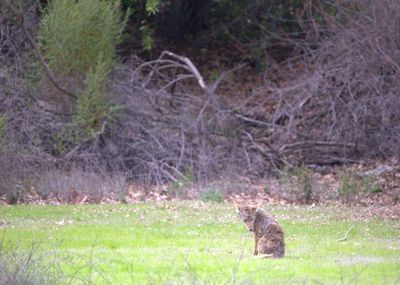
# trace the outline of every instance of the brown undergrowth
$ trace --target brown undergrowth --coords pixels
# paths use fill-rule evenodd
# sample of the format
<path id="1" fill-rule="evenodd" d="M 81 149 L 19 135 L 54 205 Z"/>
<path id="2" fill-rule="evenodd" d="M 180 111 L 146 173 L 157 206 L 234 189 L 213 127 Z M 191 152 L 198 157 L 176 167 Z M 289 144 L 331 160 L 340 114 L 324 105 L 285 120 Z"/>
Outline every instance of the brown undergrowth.
<path id="1" fill-rule="evenodd" d="M 50 204 L 54 205 L 69 204 L 91 204 L 136 203 L 155 201 L 176 200 L 201 200 L 205 202 L 236 202 L 256 204 L 263 203 L 267 205 L 308 205 L 312 207 L 319 205 L 326 205 L 342 207 L 343 205 L 355 208 L 354 217 L 358 219 L 367 219 L 375 217 L 394 219 L 400 219 L 400 168 L 395 160 L 390 162 L 330 168 L 319 172 L 306 169 L 284 173 L 279 177 L 254 180 L 244 177 L 236 181 L 221 181 L 205 184 L 183 181 L 173 184 L 167 184 L 160 186 L 146 187 L 133 183 L 123 182 L 122 176 L 117 179 L 96 177 L 93 173 L 84 175 L 80 173 L 66 175 L 62 180 L 64 184 L 53 181 L 46 186 L 50 186 L 44 196 L 43 188 L 46 181 L 45 177 L 36 185 L 32 181 L 19 184 L 20 190 L 15 196 L 5 195 L 0 196 L 0 204 L 38 204 L 43 205 Z M 51 178 L 56 179 L 60 178 L 63 174 L 59 172 L 58 176 L 53 173 Z M 308 200 L 304 199 L 306 195 L 310 196 Z M 36 188 L 38 184 L 42 188 Z M 71 189 L 60 189 L 66 187 Z"/>

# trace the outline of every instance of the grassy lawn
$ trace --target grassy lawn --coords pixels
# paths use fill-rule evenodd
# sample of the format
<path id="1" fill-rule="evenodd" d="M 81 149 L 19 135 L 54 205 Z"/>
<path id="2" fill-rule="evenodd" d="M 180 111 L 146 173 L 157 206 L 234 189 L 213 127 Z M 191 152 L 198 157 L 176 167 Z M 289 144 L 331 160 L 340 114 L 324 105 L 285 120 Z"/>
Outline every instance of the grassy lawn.
<path id="1" fill-rule="evenodd" d="M 0 262 L 8 264 L 27 263 L 26 259 L 35 260 L 28 266 L 43 267 L 42 274 L 54 274 L 61 284 L 148 284 L 180 283 L 245 284 L 287 284 L 400 284 L 400 222 L 387 220 L 353 221 L 351 216 L 356 209 L 321 207 L 310 208 L 290 206 L 286 207 L 272 207 L 265 205 L 266 209 L 275 215 L 282 225 L 286 234 L 286 258 L 278 260 L 252 258 L 253 238 L 236 216 L 232 205 L 194 202 L 167 202 L 130 205 L 40 206 L 0 206 L 0 223 L 1 235 Z M 353 223 L 355 227 L 350 231 L 348 241 L 338 242 Z"/>

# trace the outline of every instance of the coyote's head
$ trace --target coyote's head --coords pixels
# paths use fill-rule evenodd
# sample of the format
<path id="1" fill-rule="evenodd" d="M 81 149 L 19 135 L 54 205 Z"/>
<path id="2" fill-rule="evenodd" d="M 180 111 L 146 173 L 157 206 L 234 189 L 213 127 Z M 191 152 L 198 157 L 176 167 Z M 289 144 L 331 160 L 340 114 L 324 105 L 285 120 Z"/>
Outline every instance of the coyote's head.
<path id="1" fill-rule="evenodd" d="M 237 212 L 238 213 L 240 218 L 246 225 L 249 231 L 253 232 L 254 230 L 254 219 L 256 211 L 258 207 L 256 206 L 243 205 L 239 205 L 234 202 L 235 207 Z"/>

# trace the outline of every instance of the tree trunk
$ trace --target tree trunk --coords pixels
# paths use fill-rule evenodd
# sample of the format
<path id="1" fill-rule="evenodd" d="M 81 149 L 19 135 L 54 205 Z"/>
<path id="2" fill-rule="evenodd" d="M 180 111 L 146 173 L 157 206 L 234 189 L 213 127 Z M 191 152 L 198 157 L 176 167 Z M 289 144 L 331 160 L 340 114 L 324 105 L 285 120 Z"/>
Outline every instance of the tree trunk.
<path id="1" fill-rule="evenodd" d="M 172 0 L 170 11 L 168 16 L 167 31 L 167 37 L 175 39 L 183 38 L 186 34 L 197 31 L 205 24 L 206 16 L 210 6 L 211 0 Z"/>

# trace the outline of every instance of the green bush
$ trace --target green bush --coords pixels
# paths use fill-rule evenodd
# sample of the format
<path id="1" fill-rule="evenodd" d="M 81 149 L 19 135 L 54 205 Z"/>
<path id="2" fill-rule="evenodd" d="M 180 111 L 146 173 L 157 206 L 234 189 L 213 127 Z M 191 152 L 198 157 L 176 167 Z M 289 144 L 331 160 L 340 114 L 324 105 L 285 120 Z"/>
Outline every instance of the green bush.
<path id="1" fill-rule="evenodd" d="M 49 4 L 41 20 L 39 32 L 40 47 L 47 60 L 50 67 L 55 71 L 64 75 L 85 76 L 92 68 L 98 64 L 99 58 L 107 62 L 110 68 L 115 58 L 116 52 L 116 46 L 119 42 L 124 24 L 121 20 L 121 16 L 119 1 L 112 1 L 90 0 L 81 1 L 71 0 L 53 0 Z"/>
<path id="2" fill-rule="evenodd" d="M 40 47 L 50 67 L 58 78 L 66 79 L 66 82 L 74 82 L 65 88 L 72 90 L 78 95 L 75 110 L 74 121 L 77 126 L 88 135 L 101 126 L 101 122 L 108 116 L 110 110 L 105 93 L 105 86 L 110 72 L 116 62 L 116 47 L 121 39 L 121 34 L 126 21 L 122 19 L 119 1 L 85 0 L 78 1 L 74 0 L 53 0 L 49 4 L 41 20 L 39 32 L 39 39 Z"/>

